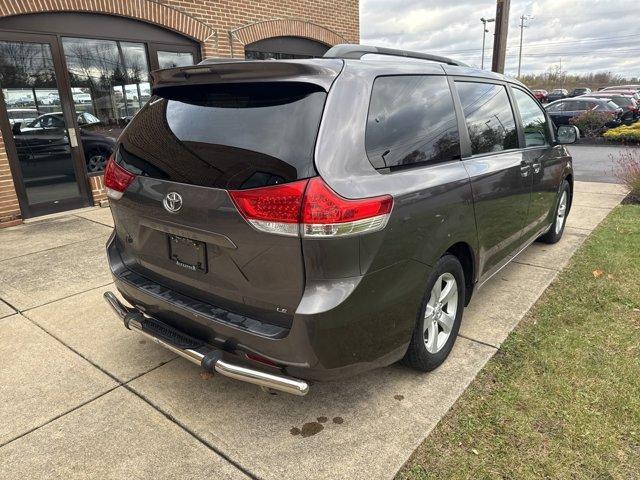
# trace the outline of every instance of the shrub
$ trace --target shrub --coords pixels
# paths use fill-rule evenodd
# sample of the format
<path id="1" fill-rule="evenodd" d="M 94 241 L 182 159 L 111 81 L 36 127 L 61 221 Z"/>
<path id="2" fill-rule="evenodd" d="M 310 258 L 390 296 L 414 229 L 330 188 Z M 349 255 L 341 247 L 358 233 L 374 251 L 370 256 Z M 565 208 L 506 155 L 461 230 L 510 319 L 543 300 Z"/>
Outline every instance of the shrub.
<path id="1" fill-rule="evenodd" d="M 600 136 L 605 129 L 606 129 L 605 124 L 610 121 L 612 117 L 607 113 L 590 110 L 582 113 L 570 119 L 570 123 L 575 126 L 580 130 L 581 136 L 589 138 L 594 138 Z"/>
<path id="2" fill-rule="evenodd" d="M 608 140 L 613 141 L 629 143 L 640 143 L 640 122 L 627 126 L 624 125 L 607 131 L 603 134 L 603 137 Z"/>
<path id="3" fill-rule="evenodd" d="M 621 182 L 629 188 L 631 194 L 635 199 L 640 200 L 640 148 L 629 148 L 620 152 L 616 161 L 615 175 Z"/>

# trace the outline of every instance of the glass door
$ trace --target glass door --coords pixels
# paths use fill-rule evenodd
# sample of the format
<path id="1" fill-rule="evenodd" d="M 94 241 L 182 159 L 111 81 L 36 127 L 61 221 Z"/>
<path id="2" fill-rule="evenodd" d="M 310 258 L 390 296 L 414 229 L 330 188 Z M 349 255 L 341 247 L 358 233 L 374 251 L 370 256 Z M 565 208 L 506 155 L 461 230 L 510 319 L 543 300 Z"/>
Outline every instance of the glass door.
<path id="1" fill-rule="evenodd" d="M 144 43 L 114 40 L 68 37 L 62 37 L 61 42 L 66 68 L 68 72 L 74 110 L 87 171 L 89 176 L 102 174 L 108 158 L 116 147 L 116 140 L 124 128 L 150 97 L 149 69 L 146 49 Z"/>
<path id="2" fill-rule="evenodd" d="M 61 89 L 62 76 L 60 66 L 60 58 L 55 39 L 44 36 L 30 36 L 5 33 L 0 36 L 0 85 L 2 96 L 0 111 L 0 122 L 14 172 L 16 186 L 24 218 L 89 205 L 89 194 L 78 151 L 78 137 L 71 114 L 68 90 Z"/>

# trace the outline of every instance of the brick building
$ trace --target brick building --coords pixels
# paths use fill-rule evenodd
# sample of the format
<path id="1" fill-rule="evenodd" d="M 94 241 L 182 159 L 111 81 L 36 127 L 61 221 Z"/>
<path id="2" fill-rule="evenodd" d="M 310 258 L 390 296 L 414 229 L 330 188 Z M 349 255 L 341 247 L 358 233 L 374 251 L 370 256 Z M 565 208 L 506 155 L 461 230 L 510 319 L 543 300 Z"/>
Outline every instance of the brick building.
<path id="1" fill-rule="evenodd" d="M 359 4 L 355 0 L 0 0 L 0 214 L 0 227 L 18 224 L 24 219 L 49 213 L 99 204 L 105 200 L 101 173 L 118 134 L 132 116 L 150 96 L 149 70 L 196 63 L 204 57 L 297 58 L 320 56 L 333 44 L 359 42 Z"/>

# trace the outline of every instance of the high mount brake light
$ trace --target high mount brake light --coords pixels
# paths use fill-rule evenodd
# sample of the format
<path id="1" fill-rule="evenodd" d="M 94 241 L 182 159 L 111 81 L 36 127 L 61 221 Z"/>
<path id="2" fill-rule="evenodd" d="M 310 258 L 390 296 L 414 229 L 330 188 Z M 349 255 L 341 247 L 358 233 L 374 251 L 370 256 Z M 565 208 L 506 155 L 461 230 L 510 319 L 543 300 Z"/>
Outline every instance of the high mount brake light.
<path id="1" fill-rule="evenodd" d="M 393 204 L 393 199 L 390 195 L 360 199 L 346 199 L 335 193 L 319 176 L 311 179 L 285 184 L 246 190 L 238 190 L 229 192 L 239 211 L 254 228 L 266 232 L 290 236 L 321 237 L 338 237 L 378 231 L 385 227 Z"/>
<path id="2" fill-rule="evenodd" d="M 116 163 L 115 158 L 115 153 L 110 156 L 105 169 L 104 180 L 107 196 L 112 199 L 118 200 L 122 197 L 124 192 L 136 176 Z"/>

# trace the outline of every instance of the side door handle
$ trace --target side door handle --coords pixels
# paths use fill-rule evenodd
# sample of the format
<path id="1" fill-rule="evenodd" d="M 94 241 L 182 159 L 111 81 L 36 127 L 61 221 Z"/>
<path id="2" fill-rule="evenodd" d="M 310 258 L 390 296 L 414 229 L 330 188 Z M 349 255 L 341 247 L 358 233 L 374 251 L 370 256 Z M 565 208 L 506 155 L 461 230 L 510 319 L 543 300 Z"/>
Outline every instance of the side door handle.
<path id="1" fill-rule="evenodd" d="M 537 161 L 533 162 L 531 166 L 532 166 L 534 174 L 538 174 L 541 171 L 542 167 L 542 162 L 540 161 Z"/>
<path id="2" fill-rule="evenodd" d="M 527 177 L 529 174 L 531 170 L 531 165 L 528 163 L 524 161 L 520 163 L 520 169 L 522 177 Z"/>

